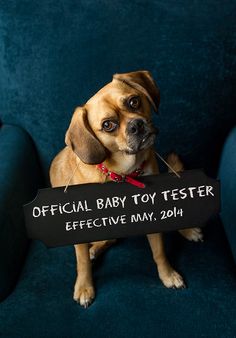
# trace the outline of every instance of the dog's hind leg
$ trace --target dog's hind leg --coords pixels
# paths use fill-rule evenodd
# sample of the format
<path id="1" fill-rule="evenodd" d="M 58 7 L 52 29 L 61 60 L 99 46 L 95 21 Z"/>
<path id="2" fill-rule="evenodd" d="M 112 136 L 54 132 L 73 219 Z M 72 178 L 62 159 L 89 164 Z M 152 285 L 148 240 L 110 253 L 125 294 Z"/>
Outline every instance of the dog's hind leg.
<path id="1" fill-rule="evenodd" d="M 93 260 L 97 258 L 102 252 L 108 248 L 117 241 L 115 240 L 117 239 L 112 239 L 114 240 L 108 240 L 93 242 L 92 241 L 91 246 L 89 250 L 90 260 Z"/>
<path id="2" fill-rule="evenodd" d="M 184 170 L 184 166 L 182 161 L 180 159 L 178 155 L 174 153 L 172 153 L 168 155 L 167 160 L 168 164 L 177 172 L 183 171 Z M 170 171 L 172 170 L 168 169 L 169 172 L 172 172 Z"/>
<path id="3" fill-rule="evenodd" d="M 187 229 L 179 230 L 179 233 L 185 238 L 190 241 L 198 242 L 199 241 L 203 242 L 203 234 L 200 228 L 191 228 Z M 180 172 L 184 170 L 184 166 L 178 155 L 174 153 L 172 153 L 168 155 L 167 160 L 168 164 L 177 172 Z M 168 171 L 171 172 L 170 168 Z"/>

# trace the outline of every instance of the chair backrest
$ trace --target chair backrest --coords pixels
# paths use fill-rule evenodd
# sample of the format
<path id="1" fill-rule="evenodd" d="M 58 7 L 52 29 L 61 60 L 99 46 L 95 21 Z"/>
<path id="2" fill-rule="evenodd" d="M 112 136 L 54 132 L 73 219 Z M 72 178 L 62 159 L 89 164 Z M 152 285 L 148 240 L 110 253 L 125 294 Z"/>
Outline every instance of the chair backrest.
<path id="1" fill-rule="evenodd" d="M 145 69 L 150 70 L 161 89 L 160 117 L 155 117 L 155 123 L 160 127 L 160 135 L 157 146 L 162 154 L 174 150 L 181 154 L 189 167 L 204 167 L 210 171 L 216 169 L 219 152 L 226 134 L 232 125 L 236 123 L 235 94 L 236 56 L 235 21 L 235 1 L 149 1 L 67 0 L 49 1 L 24 0 L 2 2 L 0 8 L 0 115 L 3 122 L 17 124 L 25 128 L 33 138 L 46 174 L 52 157 L 64 146 L 64 135 L 74 108 L 82 104 L 111 78 L 114 73 Z"/>

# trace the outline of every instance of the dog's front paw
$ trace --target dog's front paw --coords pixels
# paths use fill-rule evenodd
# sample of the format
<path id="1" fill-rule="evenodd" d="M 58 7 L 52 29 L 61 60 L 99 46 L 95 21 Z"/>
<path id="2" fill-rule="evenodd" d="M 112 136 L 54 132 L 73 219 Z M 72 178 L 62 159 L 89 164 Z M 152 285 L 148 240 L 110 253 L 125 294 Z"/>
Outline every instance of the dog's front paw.
<path id="1" fill-rule="evenodd" d="M 181 275 L 174 270 L 172 270 L 167 274 L 164 275 L 160 275 L 160 278 L 165 286 L 168 288 L 184 288 L 186 287 L 183 279 Z"/>
<path id="2" fill-rule="evenodd" d="M 88 307 L 92 302 L 95 296 L 95 294 L 93 286 L 89 286 L 83 285 L 85 286 L 79 286 L 75 285 L 74 293 L 73 297 L 75 301 L 85 308 L 89 308 Z"/>
<path id="3" fill-rule="evenodd" d="M 203 242 L 203 234 L 201 228 L 198 228 L 196 227 L 194 228 L 179 230 L 180 234 L 188 240 L 190 241 L 199 242 L 199 241 Z"/>

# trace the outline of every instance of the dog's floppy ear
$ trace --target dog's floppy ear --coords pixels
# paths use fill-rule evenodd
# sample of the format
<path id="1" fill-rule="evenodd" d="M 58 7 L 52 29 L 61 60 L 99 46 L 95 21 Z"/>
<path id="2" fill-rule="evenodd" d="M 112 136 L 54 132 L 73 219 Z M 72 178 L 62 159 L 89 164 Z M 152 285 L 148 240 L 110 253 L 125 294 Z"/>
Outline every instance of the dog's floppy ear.
<path id="1" fill-rule="evenodd" d="M 98 164 L 104 161 L 106 157 L 106 152 L 105 148 L 96 137 L 92 131 L 89 125 L 87 118 L 87 110 L 83 107 L 77 107 L 73 115 L 68 129 L 65 136 L 65 141 L 66 145 L 70 146 L 75 153 L 84 163 L 89 164 Z"/>
<path id="2" fill-rule="evenodd" d="M 148 99 L 157 113 L 160 101 L 160 93 L 159 89 L 154 80 L 150 72 L 148 71 L 137 71 L 135 72 L 125 73 L 121 74 L 117 74 L 113 75 L 113 79 L 121 81 L 133 88 L 138 90 L 148 97 Z"/>

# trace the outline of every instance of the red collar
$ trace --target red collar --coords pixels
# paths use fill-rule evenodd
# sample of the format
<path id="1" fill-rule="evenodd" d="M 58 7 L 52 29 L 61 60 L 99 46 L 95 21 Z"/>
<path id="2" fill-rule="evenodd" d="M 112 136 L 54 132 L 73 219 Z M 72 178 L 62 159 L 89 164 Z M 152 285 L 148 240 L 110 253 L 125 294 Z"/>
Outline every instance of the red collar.
<path id="1" fill-rule="evenodd" d="M 122 182 L 126 182 L 131 184 L 140 188 L 145 188 L 145 184 L 134 179 L 142 174 L 143 174 L 143 169 L 145 164 L 145 160 L 138 169 L 128 175 L 120 175 L 114 172 L 109 171 L 105 166 L 103 163 L 98 164 L 97 167 L 101 172 L 107 176 L 109 176 L 111 180 L 117 182 L 117 183 Z"/>

